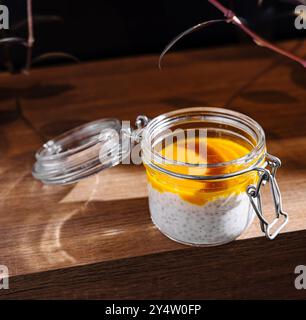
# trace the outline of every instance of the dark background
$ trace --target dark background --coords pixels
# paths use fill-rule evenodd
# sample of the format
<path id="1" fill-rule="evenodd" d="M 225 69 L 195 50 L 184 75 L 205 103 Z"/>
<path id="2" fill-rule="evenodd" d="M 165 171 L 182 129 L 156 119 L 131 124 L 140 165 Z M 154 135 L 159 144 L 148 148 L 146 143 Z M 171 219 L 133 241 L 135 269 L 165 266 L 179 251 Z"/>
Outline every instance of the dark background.
<path id="1" fill-rule="evenodd" d="M 217 18 L 222 18 L 222 14 L 205 0 L 180 1 L 176 0 L 96 0 L 88 1 L 58 0 L 33 0 L 34 14 L 38 20 L 35 24 L 35 36 L 36 40 L 33 55 L 37 56 L 43 53 L 53 51 L 60 51 L 70 53 L 82 60 L 96 59 L 161 52 L 164 47 L 174 36 L 193 25 L 206 20 Z M 250 0 L 238 1 L 221 1 L 236 11 L 238 15 L 246 19 L 250 27 L 269 39 L 274 40 L 293 38 L 305 36 L 306 31 L 296 30 L 294 26 L 294 9 L 299 1 L 281 0 Z M 251 41 L 245 35 L 231 24 L 221 24 L 196 33 L 183 40 L 175 49 L 199 47 Z M 13 28 L 26 18 L 26 0 L 0 1 L 10 8 L 10 32 L 0 31 L 0 37 L 11 36 L 26 36 L 26 26 Z M 21 46 L 15 46 L 10 49 L 15 63 L 22 64 L 25 55 Z"/>

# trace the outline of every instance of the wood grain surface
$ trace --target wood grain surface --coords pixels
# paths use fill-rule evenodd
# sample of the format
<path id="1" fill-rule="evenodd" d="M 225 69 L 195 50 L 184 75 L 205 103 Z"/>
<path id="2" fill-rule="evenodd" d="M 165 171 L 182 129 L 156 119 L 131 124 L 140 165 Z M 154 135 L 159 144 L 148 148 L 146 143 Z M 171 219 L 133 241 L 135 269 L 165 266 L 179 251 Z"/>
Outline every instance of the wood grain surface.
<path id="1" fill-rule="evenodd" d="M 172 54 L 166 57 L 164 70 L 158 71 L 156 56 L 135 57 L 32 70 L 29 75 L 0 74 L 0 265 L 8 265 L 10 273 L 10 290 L 0 290 L 0 299 L 27 298 L 199 298 L 306 298 L 306 290 L 296 290 L 294 286 L 294 266 L 306 263 L 306 71 L 298 65 L 256 46 L 199 50 Z M 261 232 L 257 221 L 236 241 L 227 245 L 211 248 L 194 248 L 178 244 L 164 237 L 151 223 L 148 209 L 145 172 L 142 166 L 122 165 L 105 171 L 73 185 L 63 186 L 45 186 L 32 178 L 31 173 L 35 152 L 47 139 L 85 122 L 106 117 L 114 117 L 134 121 L 140 113 L 152 117 L 174 109 L 194 106 L 220 106 L 243 112 L 258 121 L 265 130 L 269 152 L 281 158 L 283 164 L 278 175 L 285 210 L 290 214 L 290 223 L 275 241 L 268 241 Z M 306 42 L 295 41 L 280 44 L 302 56 L 306 56 Z M 266 194 L 264 210 L 271 213 L 273 209 L 271 200 Z"/>

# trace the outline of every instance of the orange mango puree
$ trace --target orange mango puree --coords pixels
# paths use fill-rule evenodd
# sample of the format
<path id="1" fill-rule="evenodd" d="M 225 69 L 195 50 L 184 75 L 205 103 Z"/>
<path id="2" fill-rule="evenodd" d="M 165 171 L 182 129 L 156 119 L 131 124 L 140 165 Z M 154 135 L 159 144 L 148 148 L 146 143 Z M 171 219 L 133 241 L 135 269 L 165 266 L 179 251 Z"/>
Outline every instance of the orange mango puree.
<path id="1" fill-rule="evenodd" d="M 184 142 L 177 141 L 161 148 L 159 152 L 165 159 L 179 161 L 186 165 L 176 164 L 166 164 L 158 165 L 172 172 L 188 175 L 206 175 L 204 176 L 221 175 L 227 173 L 236 172 L 244 169 L 243 164 L 232 164 L 224 166 L 207 167 L 191 166 L 187 164 L 214 164 L 231 161 L 242 157 L 248 154 L 254 146 L 245 142 L 227 138 L 228 137 L 200 137 L 195 139 L 193 145 L 187 138 Z M 178 178 L 158 171 L 146 166 L 148 180 L 152 187 L 160 192 L 170 192 L 178 195 L 184 200 L 190 203 L 198 205 L 203 205 L 220 197 L 227 197 L 233 194 L 237 195 L 243 192 L 246 192 L 247 186 L 256 182 L 257 174 L 253 172 L 226 179 L 218 180 L 209 180 L 203 181 Z"/>

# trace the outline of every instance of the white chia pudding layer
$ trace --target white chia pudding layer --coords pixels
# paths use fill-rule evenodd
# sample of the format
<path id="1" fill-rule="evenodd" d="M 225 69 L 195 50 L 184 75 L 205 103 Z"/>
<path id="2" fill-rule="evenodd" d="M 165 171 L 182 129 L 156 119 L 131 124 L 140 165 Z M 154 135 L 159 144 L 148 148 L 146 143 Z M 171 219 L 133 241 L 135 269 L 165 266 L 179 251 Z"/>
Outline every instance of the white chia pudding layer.
<path id="1" fill-rule="evenodd" d="M 197 245 L 215 245 L 229 242 L 237 238 L 252 223 L 254 216 L 254 212 L 249 200 L 247 194 L 243 192 L 238 195 L 234 194 L 228 197 L 221 197 L 202 205 L 198 205 L 185 201 L 178 195 L 173 193 L 167 192 L 162 193 L 153 188 L 149 182 L 149 204 L 152 221 L 159 229 L 163 233 L 172 239 L 183 243 Z"/>

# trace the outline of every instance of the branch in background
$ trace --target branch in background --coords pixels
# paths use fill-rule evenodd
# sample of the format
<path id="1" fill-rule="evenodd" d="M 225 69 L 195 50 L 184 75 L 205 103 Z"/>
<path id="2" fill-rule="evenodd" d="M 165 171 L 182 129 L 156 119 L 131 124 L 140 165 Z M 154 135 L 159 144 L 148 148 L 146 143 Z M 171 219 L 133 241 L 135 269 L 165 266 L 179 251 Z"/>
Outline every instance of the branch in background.
<path id="1" fill-rule="evenodd" d="M 0 40 L 0 44 L 24 44 L 22 45 L 27 46 L 27 44 L 25 40 L 25 39 L 17 37 L 9 37 L 1 39 Z"/>
<path id="2" fill-rule="evenodd" d="M 273 44 L 261 37 L 253 31 L 246 26 L 237 16 L 234 12 L 222 5 L 219 1 L 215 0 L 208 0 L 208 1 L 224 14 L 225 18 L 238 27 L 252 38 L 255 43 L 260 46 L 265 47 L 282 55 L 301 64 L 302 66 L 306 68 L 306 60 L 299 57 Z"/>
<path id="3" fill-rule="evenodd" d="M 34 25 L 38 23 L 55 22 L 61 22 L 64 20 L 60 17 L 55 15 L 47 15 L 43 16 L 39 15 L 35 15 L 34 17 L 33 15 L 33 21 Z M 18 22 L 11 27 L 12 30 L 16 31 L 28 25 L 28 19 L 26 19 L 19 22 Z"/>
<path id="4" fill-rule="evenodd" d="M 170 42 L 165 48 L 162 52 L 159 58 L 159 62 L 158 64 L 160 70 L 162 67 L 162 61 L 165 55 L 174 45 L 176 43 L 181 39 L 186 36 L 199 30 L 217 23 L 223 22 L 227 22 L 227 20 L 223 19 L 220 19 L 216 20 L 212 20 L 200 23 L 188 29 L 181 33 Z"/>
<path id="5" fill-rule="evenodd" d="M 27 47 L 27 51 L 26 62 L 24 70 L 25 73 L 29 73 L 28 72 L 31 66 L 32 58 L 32 50 L 35 39 L 34 38 L 33 18 L 32 7 L 32 0 L 27 0 L 27 10 L 28 26 L 28 30 Z"/>
<path id="6" fill-rule="evenodd" d="M 12 30 L 16 31 L 27 25 L 27 38 L 25 39 L 18 37 L 7 37 L 0 40 L 0 46 L 4 44 L 6 51 L 9 70 L 12 73 L 16 71 L 12 62 L 12 59 L 9 51 L 10 49 L 9 45 L 16 44 L 20 44 L 26 47 L 26 51 L 25 66 L 21 71 L 27 74 L 34 63 L 39 63 L 46 60 L 55 59 L 63 59 L 70 60 L 75 62 L 79 62 L 79 59 L 72 55 L 64 52 L 52 52 L 43 54 L 33 59 L 33 48 L 35 40 L 34 33 L 34 23 L 49 22 L 56 21 L 54 22 L 63 21 L 60 17 L 53 15 L 37 16 L 33 16 L 33 0 L 26 0 L 27 19 L 21 21 L 12 26 Z"/>
<path id="7" fill-rule="evenodd" d="M 49 52 L 51 53 L 46 53 L 41 55 L 37 57 L 32 60 L 32 65 L 35 64 L 39 63 L 43 61 L 54 59 L 65 59 L 70 60 L 76 62 L 80 62 L 80 60 L 74 56 L 70 54 L 62 52 Z"/>
<path id="8" fill-rule="evenodd" d="M 231 23 L 238 27 L 250 37 L 258 46 L 265 47 L 281 55 L 286 57 L 299 63 L 306 68 L 306 60 L 299 57 L 294 54 L 287 51 L 273 44 L 265 39 L 261 37 L 251 29 L 247 27 L 245 23 L 243 23 L 243 19 L 238 18 L 236 14 L 233 11 L 226 7 L 217 0 L 208 0 L 208 2 L 215 6 L 218 10 L 222 12 L 225 18 L 224 20 L 214 20 L 203 22 L 199 24 L 188 29 L 180 34 L 169 43 L 163 51 L 160 56 L 159 61 L 159 67 L 161 67 L 161 63 L 164 56 L 178 41 L 187 35 L 211 25 L 217 22 L 226 22 Z"/>

